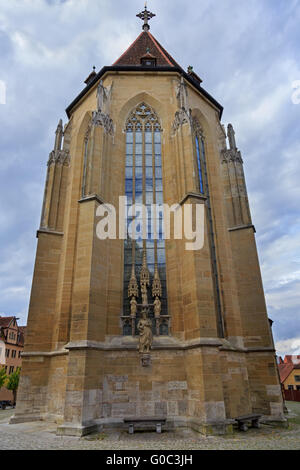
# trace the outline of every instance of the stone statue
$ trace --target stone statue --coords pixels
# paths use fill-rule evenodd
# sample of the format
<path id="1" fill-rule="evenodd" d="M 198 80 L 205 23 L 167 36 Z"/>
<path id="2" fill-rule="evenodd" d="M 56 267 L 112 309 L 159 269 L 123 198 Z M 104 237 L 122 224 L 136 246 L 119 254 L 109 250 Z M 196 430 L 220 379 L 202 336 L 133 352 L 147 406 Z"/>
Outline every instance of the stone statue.
<path id="1" fill-rule="evenodd" d="M 188 112 L 188 101 L 186 85 L 184 80 L 182 76 L 181 79 L 181 80 L 177 90 L 177 98 L 179 102 L 179 109 L 182 109 Z"/>
<path id="2" fill-rule="evenodd" d="M 175 114 L 175 118 L 172 126 L 174 133 L 182 125 L 191 121 L 191 112 L 188 106 L 188 99 L 187 88 L 183 77 L 181 77 L 181 81 L 177 86 L 176 96 L 178 101 L 178 109 Z"/>
<path id="3" fill-rule="evenodd" d="M 108 87 L 104 87 L 103 85 L 103 81 L 102 79 L 99 83 L 97 90 L 97 113 L 101 112 L 105 114 L 109 115 L 110 109 L 109 110 L 110 106 L 111 97 L 112 93 L 113 83 Z"/>
<path id="4" fill-rule="evenodd" d="M 138 344 L 139 353 L 149 353 L 149 352 L 151 348 L 153 339 L 152 330 L 152 324 L 151 320 L 147 317 L 147 309 L 144 308 L 142 312 L 142 317 L 139 321 L 137 326 L 139 333 L 139 346 Z"/>
<path id="5" fill-rule="evenodd" d="M 233 128 L 232 124 L 228 124 L 228 131 L 227 129 L 229 143 L 230 147 L 230 149 L 235 150 L 237 150 L 235 136 L 235 132 Z"/>
<path id="6" fill-rule="evenodd" d="M 156 296 L 154 303 L 154 310 L 155 318 L 156 318 L 160 317 L 161 311 L 161 302 L 159 298 L 157 297 Z"/>
<path id="7" fill-rule="evenodd" d="M 136 317 L 137 309 L 137 302 L 135 298 L 136 297 L 132 297 L 131 302 L 130 300 L 131 311 L 131 315 L 132 317 Z"/>
<path id="8" fill-rule="evenodd" d="M 101 80 L 98 86 L 97 91 L 97 108 L 98 112 L 101 111 L 103 111 L 104 101 L 104 100 L 106 96 L 106 90 L 104 86 L 103 85 L 103 80 Z"/>
<path id="9" fill-rule="evenodd" d="M 148 304 L 147 287 L 145 283 L 142 283 L 141 288 L 142 301 L 142 305 L 148 305 Z"/>

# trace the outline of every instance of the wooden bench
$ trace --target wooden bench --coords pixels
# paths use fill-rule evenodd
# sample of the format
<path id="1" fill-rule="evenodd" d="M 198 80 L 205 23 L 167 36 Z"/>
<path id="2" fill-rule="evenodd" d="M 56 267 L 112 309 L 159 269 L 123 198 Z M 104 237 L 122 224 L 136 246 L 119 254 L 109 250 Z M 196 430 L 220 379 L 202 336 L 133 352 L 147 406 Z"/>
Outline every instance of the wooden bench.
<path id="1" fill-rule="evenodd" d="M 166 421 L 166 418 L 160 417 L 128 417 L 123 420 L 125 424 L 128 424 L 129 428 L 129 434 L 133 434 L 135 429 L 135 426 L 143 429 L 147 429 L 155 426 L 157 434 L 162 432 L 162 425 L 164 425 Z"/>
<path id="2" fill-rule="evenodd" d="M 259 421 L 261 417 L 261 415 L 257 414 L 251 414 L 253 415 L 248 415 L 242 416 L 235 418 L 235 420 L 238 424 L 238 426 L 239 430 L 243 431 L 247 431 L 248 429 L 248 423 L 251 422 L 251 427 L 258 428 L 260 427 L 260 425 Z"/>

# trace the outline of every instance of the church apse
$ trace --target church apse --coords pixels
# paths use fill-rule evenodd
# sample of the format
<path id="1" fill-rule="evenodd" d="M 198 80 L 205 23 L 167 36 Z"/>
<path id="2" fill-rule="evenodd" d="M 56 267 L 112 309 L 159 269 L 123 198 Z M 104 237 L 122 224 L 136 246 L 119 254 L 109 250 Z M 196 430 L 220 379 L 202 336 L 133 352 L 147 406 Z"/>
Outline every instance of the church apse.
<path id="1" fill-rule="evenodd" d="M 202 81 L 190 66 L 187 73 L 150 32 L 149 20 L 155 16 L 146 9 L 139 15 L 143 22 L 142 32 L 114 64 L 92 72 L 85 82 L 85 87 L 66 110 L 69 121 L 66 127 L 59 123 L 49 160 L 34 274 L 18 401 L 12 423 L 34 420 L 57 421 L 59 434 L 80 435 L 109 428 L 126 429 L 125 419 L 159 417 L 166 421 L 165 430 L 189 427 L 204 433 L 225 433 L 231 430 L 233 419 L 244 414 L 259 413 L 265 421 L 284 422 L 281 393 L 274 358 L 275 352 L 270 333 L 241 157 L 232 126 L 226 132 L 221 123 L 223 108 L 202 86 Z M 164 204 L 203 215 L 203 243 L 199 249 L 187 250 L 185 237 L 166 236 L 164 211 L 159 211 L 149 218 L 143 232 L 134 205 L 140 204 L 149 212 L 153 204 Z M 98 234 L 99 211 L 119 203 L 119 198 L 126 196 L 127 221 L 125 238 L 101 239 Z"/>

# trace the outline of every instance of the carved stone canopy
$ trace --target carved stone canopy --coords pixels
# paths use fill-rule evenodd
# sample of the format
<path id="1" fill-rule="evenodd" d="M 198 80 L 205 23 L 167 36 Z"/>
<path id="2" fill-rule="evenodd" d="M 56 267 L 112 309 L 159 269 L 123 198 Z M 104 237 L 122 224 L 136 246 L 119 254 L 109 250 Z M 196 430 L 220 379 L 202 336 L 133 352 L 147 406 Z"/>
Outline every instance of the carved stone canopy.
<path id="1" fill-rule="evenodd" d="M 68 150 L 57 150 L 59 151 L 54 151 L 50 152 L 48 162 L 48 166 L 50 166 L 53 164 L 58 164 L 66 166 L 69 166 L 70 162 L 70 154 Z"/>
<path id="2" fill-rule="evenodd" d="M 128 297 L 133 297 L 131 296 L 138 297 L 139 294 L 138 285 L 135 273 L 134 265 L 132 265 L 132 269 L 131 276 L 128 287 Z"/>
<path id="3" fill-rule="evenodd" d="M 162 295 L 162 290 L 161 283 L 157 267 L 157 264 L 155 267 L 154 277 L 152 285 L 152 296 L 155 297 L 161 297 Z"/>
<path id="4" fill-rule="evenodd" d="M 223 163 L 235 162 L 238 163 L 243 164 L 243 158 L 242 160 L 241 152 L 237 150 L 228 149 L 224 149 L 221 153 L 222 160 L 220 161 Z"/>
<path id="5" fill-rule="evenodd" d="M 101 127 L 100 126 L 104 128 L 105 132 L 111 135 L 114 135 L 114 126 L 113 121 L 110 117 L 109 115 L 105 114 L 100 111 L 95 111 L 94 113 L 93 111 L 92 121 L 92 125 L 97 127 L 97 126 Z"/>

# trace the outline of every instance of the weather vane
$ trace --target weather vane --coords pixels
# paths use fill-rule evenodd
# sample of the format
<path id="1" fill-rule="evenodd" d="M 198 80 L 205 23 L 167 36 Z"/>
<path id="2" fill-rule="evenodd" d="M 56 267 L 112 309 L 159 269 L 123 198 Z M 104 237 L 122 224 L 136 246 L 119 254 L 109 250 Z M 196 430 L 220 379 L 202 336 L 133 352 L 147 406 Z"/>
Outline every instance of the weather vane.
<path id="1" fill-rule="evenodd" d="M 144 24 L 142 28 L 146 32 L 150 30 L 150 26 L 148 22 L 148 21 L 156 15 L 148 10 L 147 9 L 147 2 L 145 2 L 145 10 L 135 16 L 139 17 L 139 18 L 144 21 Z"/>

